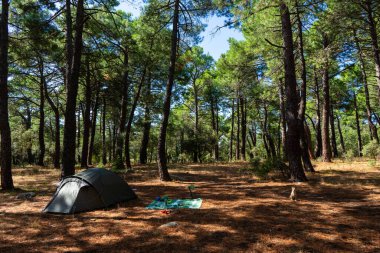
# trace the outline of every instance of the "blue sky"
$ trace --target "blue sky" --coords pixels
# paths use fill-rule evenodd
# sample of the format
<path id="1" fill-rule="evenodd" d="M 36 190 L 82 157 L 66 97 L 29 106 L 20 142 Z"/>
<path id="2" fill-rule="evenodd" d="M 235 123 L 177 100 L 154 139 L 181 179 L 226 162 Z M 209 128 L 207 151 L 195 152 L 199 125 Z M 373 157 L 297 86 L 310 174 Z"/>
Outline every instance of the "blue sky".
<path id="1" fill-rule="evenodd" d="M 205 53 L 209 53 L 216 61 L 219 58 L 221 54 L 226 52 L 229 48 L 228 39 L 232 37 L 238 40 L 244 39 L 241 32 L 235 29 L 223 28 L 216 32 L 216 27 L 224 25 L 224 18 L 220 17 L 213 16 L 204 21 L 208 25 L 206 29 L 202 34 L 203 40 L 200 45 L 204 48 Z M 140 9 L 142 5 L 142 0 L 135 0 L 133 1 L 122 1 L 118 8 L 127 12 L 132 13 L 134 17 L 138 17 L 140 13 Z"/>

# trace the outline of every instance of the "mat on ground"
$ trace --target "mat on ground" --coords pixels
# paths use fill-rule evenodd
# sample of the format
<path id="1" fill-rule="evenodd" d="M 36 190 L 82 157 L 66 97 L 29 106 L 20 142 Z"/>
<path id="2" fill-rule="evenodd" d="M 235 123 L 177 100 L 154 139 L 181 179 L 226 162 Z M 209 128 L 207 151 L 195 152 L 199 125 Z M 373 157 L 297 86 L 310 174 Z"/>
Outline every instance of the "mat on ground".
<path id="1" fill-rule="evenodd" d="M 200 198 L 196 198 L 198 199 L 156 199 L 145 208 L 154 210 L 171 209 L 179 209 L 183 208 L 188 209 L 198 209 L 200 208 L 202 204 L 202 199 Z"/>

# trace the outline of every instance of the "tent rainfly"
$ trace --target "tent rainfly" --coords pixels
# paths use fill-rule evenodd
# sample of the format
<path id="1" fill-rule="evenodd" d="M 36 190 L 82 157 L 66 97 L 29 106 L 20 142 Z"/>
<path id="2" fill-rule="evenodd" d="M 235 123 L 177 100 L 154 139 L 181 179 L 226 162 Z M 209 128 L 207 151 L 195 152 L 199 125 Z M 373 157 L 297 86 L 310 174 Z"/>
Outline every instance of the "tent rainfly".
<path id="1" fill-rule="evenodd" d="M 66 177 L 61 181 L 52 199 L 42 212 L 49 213 L 58 213 L 69 214 L 93 210 L 107 207 L 118 203 L 123 202 L 137 198 L 137 196 L 125 181 L 118 175 L 108 170 L 100 168 L 91 168 L 74 175 Z"/>

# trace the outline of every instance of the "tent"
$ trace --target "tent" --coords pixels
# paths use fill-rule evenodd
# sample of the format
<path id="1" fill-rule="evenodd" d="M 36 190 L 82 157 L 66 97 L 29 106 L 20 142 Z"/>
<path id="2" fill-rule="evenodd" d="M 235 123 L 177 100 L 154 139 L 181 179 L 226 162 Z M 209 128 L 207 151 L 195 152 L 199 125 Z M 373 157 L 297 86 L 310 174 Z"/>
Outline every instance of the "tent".
<path id="1" fill-rule="evenodd" d="M 52 199 L 42 212 L 49 213 L 60 213 L 69 214 L 103 208 L 125 201 L 137 198 L 137 196 L 125 181 L 118 175 L 108 170 L 100 168 L 91 168 L 74 175 L 66 177 L 61 181 Z"/>

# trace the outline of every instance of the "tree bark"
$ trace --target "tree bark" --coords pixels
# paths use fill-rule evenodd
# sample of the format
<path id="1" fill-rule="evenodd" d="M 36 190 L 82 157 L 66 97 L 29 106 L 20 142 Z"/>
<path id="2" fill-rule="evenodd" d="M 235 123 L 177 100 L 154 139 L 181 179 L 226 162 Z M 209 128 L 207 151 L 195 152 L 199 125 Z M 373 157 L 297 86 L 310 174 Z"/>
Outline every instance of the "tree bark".
<path id="1" fill-rule="evenodd" d="M 136 93 L 131 107 L 127 124 L 126 129 L 125 148 L 125 153 L 127 170 L 132 170 L 132 167 L 130 159 L 130 138 L 131 128 L 133 120 L 136 107 L 139 100 L 142 87 L 145 81 L 146 71 L 147 73 L 147 68 L 145 65 L 142 75 L 139 85 L 138 85 Z"/>
<path id="2" fill-rule="evenodd" d="M 330 118 L 331 136 L 331 143 L 333 154 L 334 157 L 337 158 L 339 156 L 337 148 L 337 144 L 335 131 L 334 116 L 334 112 L 332 103 L 331 102 L 330 109 Z"/>
<path id="3" fill-rule="evenodd" d="M 315 67 L 314 68 L 314 81 L 315 85 L 316 105 L 316 113 L 317 117 L 316 128 L 316 138 L 315 153 L 315 157 L 320 157 L 322 154 L 322 142 L 321 123 L 321 109 L 320 111 L 321 106 L 319 88 L 319 84 L 317 74 Z"/>
<path id="4" fill-rule="evenodd" d="M 91 122 L 90 117 L 91 107 L 92 91 L 91 80 L 90 75 L 91 77 L 90 68 L 89 57 L 87 54 L 86 59 L 86 74 L 85 95 L 85 110 L 83 116 L 83 138 L 82 142 L 81 163 L 81 168 L 87 168 L 88 166 L 89 141 L 90 135 Z"/>
<path id="5" fill-rule="evenodd" d="M 124 72 L 122 84 L 123 84 L 122 91 L 121 103 L 119 123 L 116 136 L 116 153 L 116 157 L 115 161 L 119 160 L 118 161 L 117 164 L 122 167 L 117 169 L 124 169 L 123 156 L 123 143 L 125 132 L 126 123 L 127 117 L 127 106 L 129 83 L 129 50 L 127 46 L 124 52 Z"/>
<path id="6" fill-rule="evenodd" d="M 305 118 L 306 102 L 307 82 L 306 63 L 304 55 L 303 42 L 303 38 L 302 25 L 298 3 L 296 0 L 296 13 L 298 29 L 299 48 L 301 61 L 301 77 L 302 81 L 301 90 L 301 95 L 298 112 L 298 120 L 299 120 L 298 124 L 300 135 L 300 144 L 302 155 L 302 159 L 305 170 L 308 171 L 314 172 L 313 166 L 310 160 L 309 151 L 308 153 L 309 148 L 308 145 L 311 145 L 307 142 L 305 130 L 304 126 Z"/>
<path id="7" fill-rule="evenodd" d="M 103 95 L 103 99 L 102 122 L 102 163 L 103 165 L 107 164 L 107 153 L 106 151 L 108 148 L 106 144 L 106 102 L 105 95 Z"/>
<path id="8" fill-rule="evenodd" d="M 152 105 L 150 104 L 151 98 L 151 79 L 150 75 L 149 75 L 145 93 L 144 98 L 145 96 L 145 106 L 144 110 L 145 110 L 144 114 L 143 131 L 143 136 L 142 136 L 139 159 L 140 164 L 145 164 L 147 163 L 148 153 L 148 148 L 150 136 L 151 121 L 150 108 L 148 108 Z"/>
<path id="9" fill-rule="evenodd" d="M 236 142 L 236 152 L 235 150 L 236 156 L 236 160 L 240 160 L 240 121 L 240 104 L 238 96 L 237 99 L 236 107 L 237 113 L 237 120 L 236 118 L 237 125 Z"/>
<path id="10" fill-rule="evenodd" d="M 356 45 L 358 52 L 359 59 L 362 76 L 361 76 L 364 88 L 365 97 L 366 103 L 366 109 L 367 119 L 371 135 L 371 139 L 375 139 L 377 143 L 379 143 L 379 139 L 376 126 L 373 122 L 372 117 L 372 108 L 371 108 L 369 92 L 367 79 L 367 75 L 365 67 L 365 63 L 361 47 L 357 36 L 355 30 L 354 32 L 354 36 Z"/>
<path id="11" fill-rule="evenodd" d="M 13 181 L 12 176 L 12 161 L 11 138 L 11 133 L 9 124 L 8 103 L 8 82 L 7 84 L 8 76 L 8 48 L 9 42 L 8 31 L 9 1 L 7 0 L 2 0 L 2 9 L 0 23 L 0 120 L 0 131 L 1 139 L 0 154 L 1 176 L 1 186 L 3 190 L 10 190 L 14 189 Z"/>
<path id="12" fill-rule="evenodd" d="M 341 127 L 339 116 L 335 117 L 337 118 L 337 123 L 338 129 L 340 140 L 341 145 L 343 153 L 345 153 L 346 152 L 344 140 L 342 132 Z"/>
<path id="13" fill-rule="evenodd" d="M 240 99 L 240 103 L 241 119 L 241 149 L 240 151 L 242 160 L 245 161 L 246 161 L 246 128 L 246 117 L 245 104 L 245 100 L 241 95 Z"/>
<path id="14" fill-rule="evenodd" d="M 40 82 L 39 85 L 40 98 L 39 111 L 39 132 L 38 136 L 39 142 L 39 153 L 38 158 L 37 165 L 42 166 L 44 166 L 44 158 L 46 149 L 45 146 L 45 141 L 44 137 L 45 129 L 45 113 L 44 108 L 45 102 L 44 85 L 45 81 L 44 72 L 44 67 L 43 60 L 39 59 Z"/>
<path id="15" fill-rule="evenodd" d="M 368 22 L 367 23 L 369 26 L 371 41 L 372 45 L 372 49 L 375 66 L 376 79 L 378 87 L 378 93 L 379 105 L 380 103 L 380 53 L 378 41 L 377 31 L 376 22 L 373 15 L 374 15 L 373 8 L 372 10 L 372 5 L 373 1 L 371 0 L 366 0 L 365 3 L 366 8 L 365 9 L 367 13 Z"/>
<path id="16" fill-rule="evenodd" d="M 179 19 L 179 6 L 180 2 L 179 0 L 175 0 L 174 5 L 173 27 L 172 31 L 171 44 L 171 51 L 169 71 L 168 80 L 166 87 L 166 91 L 163 109 L 163 114 L 159 137 L 158 142 L 158 168 L 160 180 L 165 181 L 171 181 L 171 178 L 168 172 L 167 166 L 166 145 L 166 138 L 168 122 L 169 120 L 172 91 L 173 86 L 175 77 L 175 71 L 176 63 L 178 27 Z"/>
<path id="17" fill-rule="evenodd" d="M 94 144 L 96 132 L 97 119 L 99 103 L 99 90 L 96 95 L 95 102 L 93 108 L 91 123 L 91 136 L 89 145 L 88 158 L 88 165 L 93 165 L 92 160 L 94 149 Z"/>
<path id="18" fill-rule="evenodd" d="M 355 114 L 355 118 L 357 133 L 358 149 L 360 158 L 362 155 L 362 147 L 363 149 L 362 141 L 360 125 L 359 112 L 358 114 L 357 97 L 355 91 L 354 94 L 354 104 Z"/>
<path id="19" fill-rule="evenodd" d="M 295 63 L 293 49 L 294 51 L 292 31 L 289 9 L 285 3 L 286 2 L 280 1 L 280 8 L 282 28 L 282 34 L 284 45 L 284 54 L 285 76 L 286 111 L 286 119 L 288 127 L 286 137 L 287 135 L 287 149 L 291 179 L 297 181 L 308 181 L 302 167 L 301 156 L 300 140 L 298 122 L 298 101 L 297 86 L 295 68 Z"/>
<path id="20" fill-rule="evenodd" d="M 229 151 L 229 161 L 232 161 L 233 159 L 233 147 L 234 131 L 234 110 L 235 104 L 234 106 L 235 99 L 232 99 L 232 104 L 231 121 L 231 130 L 230 134 Z"/>
<path id="21" fill-rule="evenodd" d="M 196 82 L 196 78 L 193 82 L 194 95 L 195 113 L 195 122 L 194 131 L 195 143 L 195 147 L 193 157 L 193 162 L 196 163 L 198 162 L 198 155 L 200 155 L 198 151 L 199 151 L 199 111 L 199 105 L 198 92 L 198 88 L 195 82 Z M 212 119 L 213 120 L 214 120 L 213 116 Z"/>
<path id="22" fill-rule="evenodd" d="M 281 126 L 281 138 L 283 154 L 283 159 L 286 160 L 287 160 L 286 144 L 286 115 L 285 106 L 284 93 L 282 80 L 280 80 L 279 89 L 280 108 Z"/>
<path id="23" fill-rule="evenodd" d="M 83 0 L 78 0 L 77 4 L 76 21 L 76 29 L 74 47 L 73 55 L 72 60 L 71 72 L 67 79 L 67 92 L 66 105 L 65 118 L 64 131 L 63 146 L 62 167 L 62 171 L 61 178 L 71 175 L 75 174 L 75 147 L 76 125 L 76 119 L 75 115 L 76 109 L 76 101 L 78 90 L 79 75 L 81 62 L 82 48 L 82 37 L 84 22 L 84 5 Z M 65 25 L 67 25 L 67 29 L 71 29 L 71 24 L 69 23 Z M 67 12 L 71 9 L 66 6 L 68 8 Z"/>
<path id="24" fill-rule="evenodd" d="M 325 65 L 323 69 L 323 85 L 322 89 L 323 95 L 322 120 L 321 136 L 322 138 L 322 160 L 325 162 L 331 162 L 331 156 L 332 158 L 330 143 L 329 129 L 330 107 L 329 75 L 328 71 L 329 67 L 329 59 L 325 59 Z M 323 37 L 323 46 L 326 51 L 329 44 L 329 42 L 326 34 L 324 32 Z"/>
<path id="25" fill-rule="evenodd" d="M 47 87 L 47 84 L 45 79 L 44 81 L 44 87 L 46 100 L 47 100 L 51 108 L 54 113 L 55 125 L 54 139 L 55 147 L 54 156 L 53 158 L 54 168 L 59 168 L 60 166 L 60 139 L 60 114 L 58 106 L 58 100 L 57 102 L 57 106 L 50 97 Z"/>

